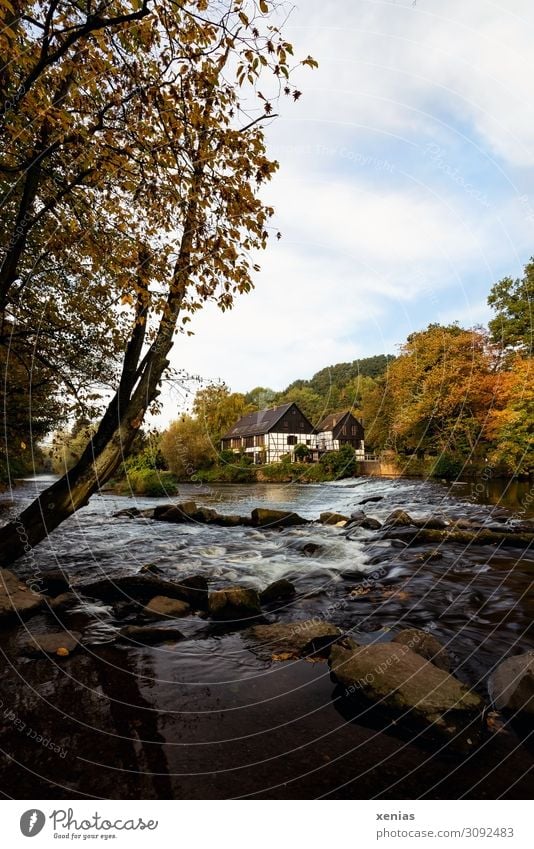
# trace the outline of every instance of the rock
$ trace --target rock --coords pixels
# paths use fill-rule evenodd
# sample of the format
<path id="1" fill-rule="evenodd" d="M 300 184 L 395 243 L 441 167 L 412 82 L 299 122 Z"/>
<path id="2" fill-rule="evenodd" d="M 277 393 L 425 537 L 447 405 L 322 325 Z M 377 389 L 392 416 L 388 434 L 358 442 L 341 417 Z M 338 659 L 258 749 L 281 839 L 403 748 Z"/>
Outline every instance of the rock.
<path id="1" fill-rule="evenodd" d="M 413 526 L 415 523 L 412 517 L 405 511 L 401 509 L 399 509 L 392 512 L 385 521 L 384 525 L 388 527 L 398 527 Z"/>
<path id="2" fill-rule="evenodd" d="M 228 515 L 220 514 L 214 509 L 202 506 L 197 506 L 196 502 L 190 501 L 181 503 L 177 505 L 161 505 L 153 510 L 153 517 L 155 520 L 175 523 L 194 522 L 225 527 L 234 527 L 251 524 L 250 518 L 232 514 Z"/>
<path id="3" fill-rule="evenodd" d="M 106 602 L 141 600 L 147 601 L 157 595 L 162 595 L 183 600 L 189 602 L 191 597 L 191 587 L 188 583 L 193 578 L 185 578 L 179 583 L 166 580 L 150 574 L 142 575 L 138 574 L 130 576 L 107 577 L 91 584 L 81 585 L 79 589 L 84 595 L 102 600 Z M 205 579 L 195 576 L 195 582 L 204 581 Z"/>
<path id="4" fill-rule="evenodd" d="M 481 698 L 448 673 L 438 668 L 405 646 L 391 642 L 360 646 L 355 651 L 336 645 L 331 648 L 330 663 L 332 678 L 345 689 L 344 695 L 369 703 L 396 715 L 409 713 L 402 719 L 424 727 L 432 726 L 435 730 L 446 735 L 454 736 L 460 730 L 471 723 L 482 711 L 484 704 Z"/>
<path id="5" fill-rule="evenodd" d="M 150 563 L 142 566 L 139 570 L 139 574 L 147 574 L 145 573 L 156 574 L 161 573 L 161 570 L 156 564 Z"/>
<path id="6" fill-rule="evenodd" d="M 497 709 L 515 713 L 519 712 L 534 716 L 534 650 L 527 653 L 511 657 L 501 663 L 491 675 L 489 681 L 489 689 L 491 700 Z"/>
<path id="7" fill-rule="evenodd" d="M 327 511 L 320 514 L 319 522 L 324 525 L 337 525 L 340 523 L 349 523 L 349 518 L 342 514 L 334 512 Z"/>
<path id="8" fill-rule="evenodd" d="M 149 603 L 145 606 L 144 611 L 146 614 L 154 618 L 163 618 L 167 617 L 172 618 L 184 616 L 190 613 L 191 609 L 187 602 L 174 598 L 159 595 L 152 598 Z"/>
<path id="9" fill-rule="evenodd" d="M 142 515 L 140 510 L 135 507 L 131 507 L 133 508 L 129 508 L 121 510 L 112 514 L 112 518 L 137 518 Z"/>
<path id="10" fill-rule="evenodd" d="M 194 608 L 204 610 L 208 609 L 208 583 L 206 579 L 203 575 L 194 575 L 192 576 L 183 578 L 178 585 L 183 592 L 185 600 Z"/>
<path id="11" fill-rule="evenodd" d="M 35 582 L 35 589 L 44 594 L 52 596 L 56 596 L 70 590 L 70 582 L 68 576 L 60 569 L 39 574 Z"/>
<path id="12" fill-rule="evenodd" d="M 422 553 L 415 558 L 417 562 L 433 562 L 439 560 L 443 558 L 443 553 L 437 549 L 435 549 L 430 551 Z"/>
<path id="13" fill-rule="evenodd" d="M 194 515 L 197 511 L 197 504 L 193 501 L 183 502 L 177 505 L 162 505 L 155 508 L 153 512 L 153 520 L 162 521 L 180 523 L 192 521 Z"/>
<path id="14" fill-rule="evenodd" d="M 79 597 L 73 592 L 66 592 L 46 601 L 53 612 L 60 612 L 74 606 L 79 603 Z"/>
<path id="15" fill-rule="evenodd" d="M 437 530 L 444 530 L 451 524 L 444 519 L 440 517 L 434 516 L 425 518 L 416 521 L 417 526 L 424 529 Z"/>
<path id="16" fill-rule="evenodd" d="M 366 516 L 365 512 L 361 510 L 356 510 L 352 512 L 351 511 L 350 518 L 351 522 L 357 523 L 364 520 Z"/>
<path id="17" fill-rule="evenodd" d="M 379 530 L 382 526 L 380 521 L 372 517 L 367 516 L 360 524 L 360 527 L 371 530 Z"/>
<path id="18" fill-rule="evenodd" d="M 371 496 L 364 499 L 359 502 L 361 504 L 372 503 L 377 502 L 383 500 L 383 496 L 379 495 L 375 496 Z"/>
<path id="19" fill-rule="evenodd" d="M 235 514 L 217 514 L 216 519 L 211 523 L 223 527 L 235 527 L 247 525 L 247 526 L 251 524 L 251 520 L 249 516 L 245 517 Z"/>
<path id="20" fill-rule="evenodd" d="M 279 623 L 254 626 L 247 631 L 246 635 L 262 644 L 259 648 L 259 653 L 263 656 L 270 658 L 274 654 L 283 659 L 289 659 L 302 656 L 317 651 L 327 652 L 334 641 L 340 638 L 341 632 L 337 627 L 330 623 L 314 619 L 287 623 Z"/>
<path id="21" fill-rule="evenodd" d="M 324 548 L 321 544 L 310 541 L 305 543 L 301 540 L 295 540 L 290 543 L 288 547 L 307 557 L 312 557 L 317 554 L 321 554 L 324 550 Z"/>
<path id="22" fill-rule="evenodd" d="M 37 634 L 27 640 L 21 645 L 20 650 L 21 654 L 32 657 L 37 657 L 43 654 L 49 655 L 66 656 L 76 650 L 79 646 L 79 642 L 81 637 L 80 633 L 73 631 L 69 632 L 65 631 L 46 634 Z"/>
<path id="23" fill-rule="evenodd" d="M 32 591 L 25 582 L 21 580 L 12 572 L 6 569 L 0 569 L 0 620 L 7 620 L 17 617 L 26 617 L 32 615 L 40 610 L 46 601 L 40 593 Z"/>
<path id="24" fill-rule="evenodd" d="M 286 527 L 302 525 L 308 523 L 308 521 L 294 512 L 290 512 L 263 508 L 255 508 L 251 513 L 251 519 L 253 527 Z"/>
<path id="25" fill-rule="evenodd" d="M 257 592 L 253 589 L 238 586 L 234 586 L 215 591 L 209 594 L 208 605 L 209 612 L 212 617 L 216 619 L 228 619 L 237 620 L 261 614 L 259 597 Z"/>
<path id="26" fill-rule="evenodd" d="M 410 629 L 404 629 L 393 637 L 393 642 L 404 646 L 408 648 L 425 659 L 431 662 L 440 669 L 449 672 L 451 668 L 451 663 L 449 655 L 447 651 L 442 645 L 433 635 L 419 629 L 412 628 Z"/>
<path id="27" fill-rule="evenodd" d="M 120 630 L 119 639 L 122 642 L 130 642 L 134 644 L 155 645 L 164 642 L 175 642 L 185 638 L 184 636 L 178 629 L 170 627 L 161 627 L 148 625 L 142 626 L 129 625 L 124 627 Z"/>
<path id="28" fill-rule="evenodd" d="M 261 603 L 264 604 L 286 599 L 293 597 L 296 591 L 294 585 L 286 579 L 280 579 L 267 586 L 259 595 Z"/>

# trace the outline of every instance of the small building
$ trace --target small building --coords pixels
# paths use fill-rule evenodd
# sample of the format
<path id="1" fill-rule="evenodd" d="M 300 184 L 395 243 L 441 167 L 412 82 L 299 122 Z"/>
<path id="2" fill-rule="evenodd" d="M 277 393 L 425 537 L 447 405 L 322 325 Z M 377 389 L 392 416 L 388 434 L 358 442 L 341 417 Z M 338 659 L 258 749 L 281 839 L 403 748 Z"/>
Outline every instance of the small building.
<path id="1" fill-rule="evenodd" d="M 362 424 L 349 411 L 328 416 L 315 428 L 295 403 L 288 403 L 280 406 L 251 413 L 243 417 L 223 436 L 221 444 L 222 449 L 250 456 L 256 464 L 279 462 L 287 454 L 293 461 L 295 445 L 302 444 L 309 448 L 309 461 L 318 461 L 324 452 L 339 450 L 342 445 L 349 444 L 355 449 L 358 459 L 364 460 L 364 430 Z"/>
<path id="2" fill-rule="evenodd" d="M 256 463 L 271 463 L 280 461 L 283 456 L 288 454 L 293 458 L 293 448 L 298 444 L 305 444 L 311 448 L 314 440 L 314 427 L 295 403 L 288 403 L 280 406 L 251 413 L 241 418 L 222 438 L 222 449 L 250 455 Z"/>
<path id="3" fill-rule="evenodd" d="M 349 411 L 329 415 L 320 423 L 316 429 L 317 448 L 319 452 L 339 450 L 343 445 L 348 444 L 354 449 L 359 460 L 363 460 L 365 455 L 364 430 L 362 423 Z"/>

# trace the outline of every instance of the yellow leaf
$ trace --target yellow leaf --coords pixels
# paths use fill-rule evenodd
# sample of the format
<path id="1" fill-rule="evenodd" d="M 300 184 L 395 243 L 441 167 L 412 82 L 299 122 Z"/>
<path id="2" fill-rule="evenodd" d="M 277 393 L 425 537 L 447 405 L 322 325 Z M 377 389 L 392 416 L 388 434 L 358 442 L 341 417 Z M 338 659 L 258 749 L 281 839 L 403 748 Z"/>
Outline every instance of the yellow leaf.
<path id="1" fill-rule="evenodd" d="M 25 442 L 23 441 L 21 441 L 20 445 L 21 449 L 25 450 L 27 446 Z"/>
<path id="2" fill-rule="evenodd" d="M 65 647 L 58 647 L 56 651 L 56 655 L 61 657 L 65 657 L 69 655 L 69 650 Z"/>
<path id="3" fill-rule="evenodd" d="M 261 12 L 265 14 L 267 14 L 269 10 L 268 3 L 264 0 L 260 0 L 259 4 Z"/>
<path id="4" fill-rule="evenodd" d="M 284 661 L 296 658 L 296 655 L 290 651 L 274 653 L 273 652 L 271 660 L 275 661 Z"/>

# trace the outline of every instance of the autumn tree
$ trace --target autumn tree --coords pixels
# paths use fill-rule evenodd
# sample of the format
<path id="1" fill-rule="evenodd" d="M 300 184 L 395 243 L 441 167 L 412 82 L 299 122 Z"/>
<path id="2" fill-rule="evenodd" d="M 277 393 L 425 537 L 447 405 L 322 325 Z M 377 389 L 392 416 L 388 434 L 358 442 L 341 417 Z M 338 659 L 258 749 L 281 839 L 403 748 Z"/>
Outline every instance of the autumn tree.
<path id="1" fill-rule="evenodd" d="M 203 431 L 211 442 L 215 451 L 219 451 L 221 438 L 240 418 L 248 413 L 253 411 L 257 408 L 252 404 L 247 404 L 245 397 L 242 393 L 234 393 L 225 385 L 211 385 L 197 392 L 194 401 L 192 411 Z"/>
<path id="2" fill-rule="evenodd" d="M 161 438 L 160 448 L 169 470 L 182 479 L 190 479 L 200 470 L 208 467 L 215 462 L 218 452 L 212 441 L 207 433 L 202 421 L 189 415 L 184 415 L 177 420 L 172 422 Z"/>
<path id="3" fill-rule="evenodd" d="M 485 426 L 485 434 L 491 446 L 489 451 L 491 462 L 505 468 L 508 473 L 515 475 L 530 475 L 534 473 L 534 358 L 526 358 L 516 357 L 510 368 L 499 375 L 499 393 L 498 402 L 490 409 Z"/>
<path id="4" fill-rule="evenodd" d="M 457 325 L 441 326 L 434 323 L 425 330 L 410 335 L 401 349 L 400 355 L 390 365 L 386 376 L 379 381 L 375 390 L 368 395 L 363 409 L 369 442 L 376 448 L 393 450 L 399 452 L 437 453 L 451 451 L 461 457 L 472 456 L 483 433 L 485 418 L 494 401 L 496 386 L 493 354 L 485 334 L 481 329 L 465 330 Z"/>
<path id="5" fill-rule="evenodd" d="M 81 506 L 119 466 L 148 410 L 157 399 L 177 330 L 185 332 L 193 314 L 211 299 L 223 310 L 231 308 L 235 295 L 251 290 L 257 251 L 266 246 L 271 208 L 260 199 L 261 188 L 278 167 L 266 153 L 262 123 L 273 115 L 273 99 L 282 91 L 296 99 L 300 94 L 289 81 L 293 52 L 276 25 L 271 4 L 265 0 L 237 2 L 122 0 L 24 2 L 1 0 L 0 56 L 6 57 L 0 77 L 2 228 L 0 283 L 0 307 L 6 320 L 29 334 L 37 356 L 57 349 L 41 339 L 39 314 L 73 369 L 72 347 L 90 359 L 94 345 L 96 366 L 81 392 L 88 401 L 102 402 L 93 380 L 99 364 L 113 394 L 79 462 L 0 532 L 1 561 L 7 564 L 22 554 L 24 543 L 36 544 Z M 68 389 L 70 377 L 52 357 L 49 362 Z M 302 64 L 316 64 L 309 56 Z"/>

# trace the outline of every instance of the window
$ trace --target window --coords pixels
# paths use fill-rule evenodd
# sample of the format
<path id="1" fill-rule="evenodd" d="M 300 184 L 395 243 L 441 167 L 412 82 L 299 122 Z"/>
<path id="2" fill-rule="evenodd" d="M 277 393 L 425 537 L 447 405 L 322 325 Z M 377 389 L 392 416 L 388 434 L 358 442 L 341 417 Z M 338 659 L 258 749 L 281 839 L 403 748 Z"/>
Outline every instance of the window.
<path id="1" fill-rule="evenodd" d="M 309 445 L 307 446 L 311 445 L 311 440 L 309 439 L 306 440 L 306 445 Z"/>
<path id="2" fill-rule="evenodd" d="M 265 438 L 263 434 L 255 437 L 255 445 L 258 447 L 263 446 L 265 443 Z"/>
<path id="3" fill-rule="evenodd" d="M 357 434 L 357 427 L 354 425 L 352 425 L 351 428 L 351 434 L 354 436 L 358 435 Z"/>
<path id="4" fill-rule="evenodd" d="M 231 447 L 234 448 L 240 448 L 241 446 L 241 438 L 239 437 L 235 437 L 231 439 Z"/>
<path id="5" fill-rule="evenodd" d="M 287 444 L 290 445 L 296 445 L 297 443 L 297 437 L 292 435 L 289 435 L 287 438 Z"/>
<path id="6" fill-rule="evenodd" d="M 254 447 L 254 437 L 252 436 L 248 436 L 250 437 L 245 437 L 244 442 L 245 449 L 246 448 Z"/>
<path id="7" fill-rule="evenodd" d="M 347 435 L 347 430 L 346 426 L 343 426 L 342 431 L 342 435 L 345 436 Z"/>

